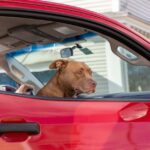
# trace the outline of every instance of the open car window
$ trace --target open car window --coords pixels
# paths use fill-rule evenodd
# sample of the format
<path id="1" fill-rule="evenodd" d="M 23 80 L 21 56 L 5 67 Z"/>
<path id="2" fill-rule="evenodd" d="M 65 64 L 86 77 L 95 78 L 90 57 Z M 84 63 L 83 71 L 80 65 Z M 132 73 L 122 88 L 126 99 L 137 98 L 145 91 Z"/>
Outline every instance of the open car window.
<path id="1" fill-rule="evenodd" d="M 122 43 L 118 42 L 111 37 L 111 38 L 101 33 L 96 32 L 90 29 L 69 24 L 60 22 L 29 19 L 13 17 L 1 17 L 1 21 L 4 25 L 2 28 L 3 32 L 0 33 L 0 45 L 3 50 L 4 55 L 0 56 L 4 59 L 2 63 L 7 63 L 8 65 L 2 66 L 3 70 L 18 84 L 25 83 L 32 84 L 35 88 L 35 94 L 56 74 L 57 70 L 55 69 L 49 69 L 49 65 L 55 60 L 60 59 L 71 59 L 84 62 L 92 69 L 94 79 L 97 83 L 97 85 L 95 93 L 88 95 L 91 97 L 99 97 L 102 95 L 106 95 L 116 93 L 124 93 L 150 91 L 150 78 L 146 75 L 150 73 L 149 62 L 133 50 Z M 13 19 L 17 20 L 13 24 L 9 24 Z M 12 84 L 8 79 L 8 83 L 5 84 Z M 1 72 L 1 77 L 4 72 Z"/>

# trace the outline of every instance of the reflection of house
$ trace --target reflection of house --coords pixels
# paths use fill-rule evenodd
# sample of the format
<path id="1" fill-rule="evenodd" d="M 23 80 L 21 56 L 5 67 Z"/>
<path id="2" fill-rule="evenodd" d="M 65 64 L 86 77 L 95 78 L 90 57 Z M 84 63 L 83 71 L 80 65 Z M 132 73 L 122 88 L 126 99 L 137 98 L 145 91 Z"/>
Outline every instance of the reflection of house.
<path id="1" fill-rule="evenodd" d="M 96 0 L 68 0 L 48 0 L 51 1 L 58 2 L 80 7 L 88 9 L 94 11 L 102 13 L 121 22 L 140 33 L 144 36 L 148 38 L 150 38 L 150 11 L 149 6 L 150 8 L 150 1 L 148 0 Z M 108 51 L 104 52 L 104 55 L 102 55 L 103 59 L 103 66 L 99 66 L 102 68 L 101 71 L 104 76 L 104 78 L 109 78 L 107 79 L 111 82 L 105 83 L 105 93 L 109 92 L 110 93 L 114 92 L 129 91 L 128 74 L 128 72 L 127 65 L 125 64 L 113 55 L 112 52 Z"/>

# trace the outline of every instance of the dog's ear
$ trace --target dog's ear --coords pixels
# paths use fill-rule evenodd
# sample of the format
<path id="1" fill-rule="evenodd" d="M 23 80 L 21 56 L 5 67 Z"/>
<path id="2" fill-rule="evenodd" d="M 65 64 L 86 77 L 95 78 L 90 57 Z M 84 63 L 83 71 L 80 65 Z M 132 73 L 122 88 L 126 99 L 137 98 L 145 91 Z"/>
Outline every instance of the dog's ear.
<path id="1" fill-rule="evenodd" d="M 52 69 L 58 69 L 65 68 L 67 65 L 69 61 L 67 60 L 61 59 L 57 59 L 59 60 L 56 60 L 50 64 L 49 68 Z"/>

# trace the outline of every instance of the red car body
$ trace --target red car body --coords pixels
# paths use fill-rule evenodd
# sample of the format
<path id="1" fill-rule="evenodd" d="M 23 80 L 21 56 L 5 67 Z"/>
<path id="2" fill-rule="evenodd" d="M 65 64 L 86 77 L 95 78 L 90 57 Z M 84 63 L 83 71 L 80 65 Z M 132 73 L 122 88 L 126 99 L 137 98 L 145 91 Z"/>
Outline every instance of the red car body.
<path id="1" fill-rule="evenodd" d="M 13 94 L 0 93 L 0 117 L 1 123 L 37 123 L 40 130 L 40 134 L 32 135 L 25 133 L 7 133 L 1 134 L 0 141 L 0 149 L 3 150 L 138 150 L 136 149 L 146 150 L 150 149 L 149 141 L 150 137 L 149 130 L 150 132 L 150 102 L 146 101 L 141 101 L 135 98 L 133 101 L 111 98 L 111 100 L 106 101 L 105 99 L 89 100 L 78 100 L 48 99 L 36 98 L 29 96 L 20 96 Z M 28 0 L 24 1 L 20 0 L 0 0 L 0 10 L 29 10 L 32 12 L 37 12 L 40 14 L 41 12 L 69 16 L 90 21 L 97 23 L 101 23 L 110 27 L 113 29 L 122 33 L 135 41 L 145 49 L 150 49 L 150 45 L 149 42 L 138 34 L 119 23 L 102 15 L 86 10 L 65 5 L 48 2 L 44 2 L 36 0 Z"/>

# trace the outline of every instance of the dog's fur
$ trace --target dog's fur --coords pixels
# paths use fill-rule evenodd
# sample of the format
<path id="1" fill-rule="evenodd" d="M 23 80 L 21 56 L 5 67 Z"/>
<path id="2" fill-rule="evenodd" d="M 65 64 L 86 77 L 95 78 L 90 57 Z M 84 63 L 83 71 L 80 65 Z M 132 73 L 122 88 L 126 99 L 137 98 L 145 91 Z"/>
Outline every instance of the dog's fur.
<path id="1" fill-rule="evenodd" d="M 79 94 L 84 93 L 91 93 L 95 92 L 96 84 L 96 83 L 92 78 L 92 72 L 90 68 L 85 63 L 77 61 L 71 60 L 66 60 L 60 59 L 55 61 L 48 67 L 51 69 L 58 69 L 58 70 L 55 76 L 50 80 L 48 82 L 37 94 L 37 96 L 59 97 L 72 97 Z"/>

